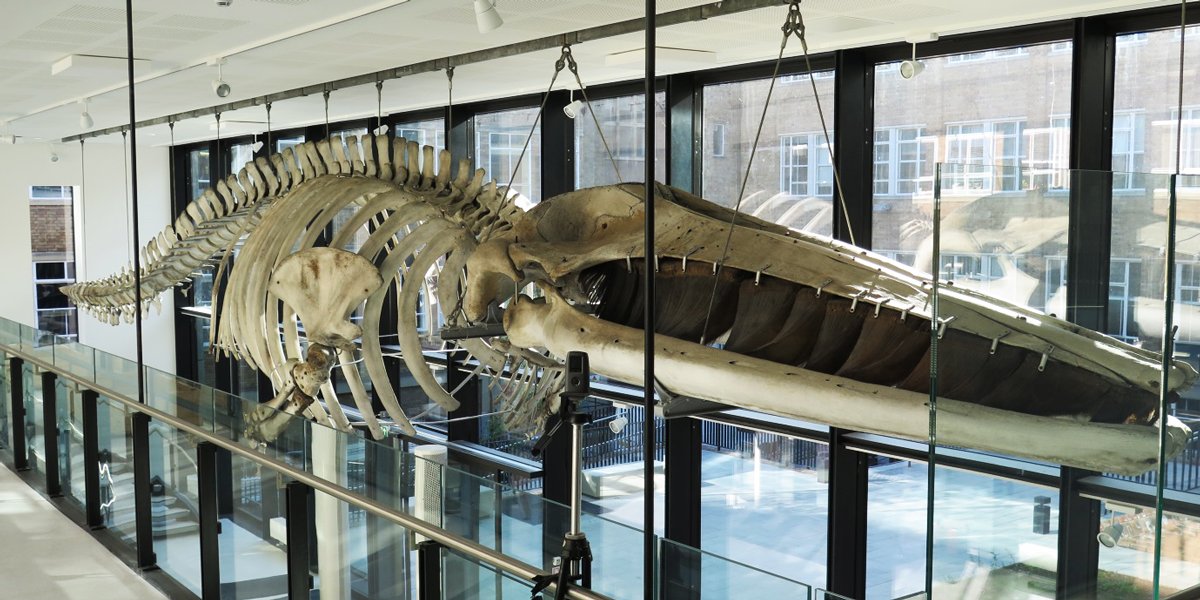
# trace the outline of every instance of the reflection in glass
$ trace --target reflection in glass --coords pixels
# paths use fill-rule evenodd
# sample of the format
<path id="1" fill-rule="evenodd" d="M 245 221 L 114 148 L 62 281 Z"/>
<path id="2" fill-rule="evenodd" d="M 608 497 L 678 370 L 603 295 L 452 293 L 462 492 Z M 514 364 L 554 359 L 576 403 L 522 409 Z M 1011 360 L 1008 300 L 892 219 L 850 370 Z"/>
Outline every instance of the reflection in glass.
<path id="1" fill-rule="evenodd" d="M 99 460 L 97 465 L 91 467 L 99 470 L 101 513 L 106 528 L 117 534 L 120 540 L 130 548 L 136 544 L 133 471 L 132 434 L 130 415 L 126 412 L 125 405 L 102 396 L 98 400 L 97 415 Z"/>
<path id="2" fill-rule="evenodd" d="M 595 118 L 585 110 L 576 116 L 574 123 L 575 137 L 576 189 L 623 182 L 643 181 L 645 177 L 645 123 L 644 96 L 639 94 L 590 101 Z M 655 96 L 655 179 L 661 182 L 666 178 L 665 93 L 659 91 Z M 611 159 L 604 146 L 606 141 L 612 153 Z M 603 133 L 603 140 L 596 127 L 597 120 Z M 613 165 L 614 161 L 621 176 L 619 180 Z"/>
<path id="3" fill-rule="evenodd" d="M 744 213 L 796 229 L 826 235 L 832 234 L 833 171 L 830 153 L 807 74 L 782 76 L 775 87 L 740 208 Z M 770 82 L 764 79 L 705 86 L 703 93 L 704 119 L 703 197 L 722 206 L 734 208 L 751 153 Z M 833 80 L 831 70 L 814 74 L 829 131 L 829 141 L 833 139 Z"/>
<path id="4" fill-rule="evenodd" d="M 1155 532 L 1155 510 L 1151 508 L 1103 501 L 1100 523 L 1100 539 L 1098 589 L 1097 598 L 1103 600 L 1136 600 L 1153 598 L 1153 575 Z M 1160 583 L 1159 597 L 1165 597 L 1200 584 L 1200 519 L 1171 513 L 1163 513 Z"/>
<path id="5" fill-rule="evenodd" d="M 1056 43 L 922 59 L 925 67 L 919 83 L 902 79 L 896 63 L 878 65 L 875 69 L 872 248 L 879 253 L 925 271 L 931 268 L 927 253 L 932 232 L 931 217 L 935 166 L 939 161 L 959 165 L 945 174 L 942 181 L 944 226 L 950 225 L 950 213 L 965 208 L 953 230 L 963 234 L 943 233 L 944 254 L 951 255 L 946 275 L 962 280 L 1021 305 L 1041 309 L 1057 292 L 1060 282 L 1053 277 L 1065 267 L 1065 189 L 1069 182 L 1068 164 L 1071 69 L 1071 42 Z M 1029 216 L 1029 204 L 1050 230 L 1061 230 L 1063 239 L 1054 239 L 1055 248 L 1042 248 L 1029 266 L 1017 247 L 998 252 L 1005 238 L 966 244 L 974 229 L 1003 230 L 1006 221 Z M 1042 293 L 1004 295 L 1005 290 L 1016 290 L 1011 278 L 1030 276 Z"/>
<path id="6" fill-rule="evenodd" d="M 788 578 L 812 584 L 824 584 L 826 571 L 828 516 L 828 445 L 750 430 L 718 422 L 701 421 L 701 549 L 773 573 L 786 573 Z"/>
<path id="7" fill-rule="evenodd" d="M 403 138 L 409 141 L 416 142 L 421 145 L 431 145 L 438 153 L 445 148 L 445 121 L 441 118 L 435 118 L 395 123 L 392 132 L 396 138 Z"/>
<path id="8" fill-rule="evenodd" d="M 474 120 L 476 134 L 475 153 L 477 164 L 487 170 L 488 178 L 503 186 L 512 180 L 512 190 L 519 195 L 514 201 L 517 206 L 527 209 L 541 200 L 541 149 L 540 120 L 536 128 L 533 127 L 539 108 L 522 109 L 476 114 Z M 529 144 L 522 159 L 522 151 L 528 139 Z"/>
<path id="9" fill-rule="evenodd" d="M 161 423 L 151 421 L 150 428 L 151 525 L 153 530 L 154 549 L 159 567 L 177 581 L 195 593 L 200 594 L 199 523 L 198 478 L 196 444 L 194 438 Z"/>

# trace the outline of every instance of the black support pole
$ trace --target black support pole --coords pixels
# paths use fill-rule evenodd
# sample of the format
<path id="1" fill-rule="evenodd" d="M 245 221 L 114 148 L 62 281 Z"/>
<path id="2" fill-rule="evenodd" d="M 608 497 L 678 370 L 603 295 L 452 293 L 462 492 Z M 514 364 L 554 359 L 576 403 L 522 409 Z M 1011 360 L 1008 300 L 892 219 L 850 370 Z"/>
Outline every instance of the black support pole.
<path id="1" fill-rule="evenodd" d="M 654 269 L 645 267 L 643 289 L 644 326 L 643 439 L 644 462 L 643 561 L 643 597 L 648 600 L 655 598 L 655 550 L 654 469 L 655 447 L 654 396 L 655 273 Z M 645 59 L 644 78 L 645 120 L 644 227 L 644 244 L 646 264 L 649 265 L 655 250 L 654 176 L 655 172 L 654 150 L 655 146 L 655 112 L 652 108 L 655 100 L 657 0 L 645 0 Z"/>
<path id="2" fill-rule="evenodd" d="M 834 237 L 867 248 L 871 247 L 873 159 L 873 68 L 861 50 L 838 50 L 835 55 L 836 72 L 833 127 L 834 163 L 837 167 L 844 206 L 835 200 Z"/>
<path id="3" fill-rule="evenodd" d="M 150 416 L 137 412 L 132 415 L 131 420 L 133 450 L 135 517 L 137 548 L 137 565 L 140 569 L 147 570 L 156 568 L 156 557 L 153 545 L 153 528 L 151 514 L 150 453 L 149 438 Z"/>
<path id="4" fill-rule="evenodd" d="M 390 598 L 401 597 L 405 586 L 406 562 L 404 558 L 407 554 L 400 546 L 401 542 L 392 533 L 397 528 L 394 524 L 368 511 L 366 518 L 368 598 Z M 401 495 L 399 453 L 394 447 L 395 437 L 379 441 L 366 443 L 364 456 L 366 490 L 376 500 L 392 506 L 398 506 Z"/>
<path id="5" fill-rule="evenodd" d="M 471 372 L 463 360 L 468 356 L 464 350 L 448 354 L 447 369 L 447 389 L 461 388 L 453 395 L 459 402 L 459 408 L 449 413 L 448 418 L 455 419 L 465 417 L 476 417 L 481 413 L 479 379 L 475 377 L 463 384 Z M 451 441 L 480 442 L 480 419 L 473 419 L 447 422 L 447 439 Z"/>
<path id="6" fill-rule="evenodd" d="M 83 467 L 85 490 L 86 525 L 92 529 L 99 529 L 105 526 L 101 505 L 99 468 L 98 393 L 86 388 L 82 393 L 81 403 L 83 435 Z"/>
<path id="7" fill-rule="evenodd" d="M 853 598 L 864 598 L 866 589 L 867 499 L 867 455 L 845 447 L 845 437 L 849 432 L 831 427 L 829 451 L 829 502 L 827 569 L 829 591 Z"/>
<path id="8" fill-rule="evenodd" d="M 201 582 L 201 596 L 203 600 L 220 600 L 221 596 L 219 534 L 220 534 L 218 490 L 218 447 L 208 442 L 202 442 L 197 445 L 197 462 Z"/>
<path id="9" fill-rule="evenodd" d="M 24 362 L 22 358 L 14 357 L 9 359 L 10 373 L 11 426 L 13 445 L 12 451 L 15 471 L 24 471 L 29 470 L 29 457 L 28 442 L 26 432 L 26 414 L 24 394 L 23 376 Z"/>
<path id="10" fill-rule="evenodd" d="M 701 556 L 690 548 L 701 548 L 701 509 L 699 492 L 701 479 L 701 421 L 688 417 L 666 419 L 665 460 L 665 538 L 681 545 L 664 545 L 662 555 L 662 597 L 681 600 L 701 598 Z"/>
<path id="11" fill-rule="evenodd" d="M 62 497 L 62 490 L 59 460 L 59 435 L 57 413 L 57 375 L 50 371 L 43 371 L 41 374 L 42 392 L 43 446 L 45 469 L 45 483 L 47 495 L 53 497 Z"/>
<path id="12" fill-rule="evenodd" d="M 702 175 L 700 167 L 702 160 L 701 152 L 703 147 L 701 110 L 702 98 L 702 88 L 689 73 L 667 76 L 666 94 L 667 114 L 666 124 L 667 144 L 666 148 L 667 180 L 671 186 L 693 193 L 700 193 Z"/>
<path id="13" fill-rule="evenodd" d="M 561 148 L 561 151 L 542 151 L 541 156 L 542 178 L 542 198 L 549 198 L 575 189 L 575 121 L 564 114 L 563 110 L 569 102 L 570 93 L 566 90 L 557 90 L 550 92 L 543 112 L 541 130 L 542 148 L 547 149 Z M 595 129 L 589 121 L 586 126 Z M 590 118 L 580 115 L 580 119 Z"/>
<path id="14" fill-rule="evenodd" d="M 418 543 L 418 600 L 442 600 L 441 545 L 431 539 Z"/>
<path id="15" fill-rule="evenodd" d="M 1110 259 L 1112 204 L 1112 119 L 1115 61 L 1115 38 L 1101 18 L 1081 18 L 1074 21 L 1070 165 L 1073 170 L 1070 179 L 1067 278 L 1067 320 L 1100 332 L 1106 330 Z M 1096 473 L 1064 466 L 1060 469 L 1057 578 L 1056 585 L 1058 598 L 1085 599 L 1096 598 L 1099 554 L 1098 534 L 1101 516 L 1101 502 L 1080 495 L 1080 480 Z"/>
<path id="16" fill-rule="evenodd" d="M 311 514 L 313 493 L 311 488 L 300 482 L 293 481 L 287 484 L 286 491 L 288 594 L 289 600 L 309 600 L 312 583 L 309 566 L 310 549 L 314 540 L 310 540 L 309 515 Z"/>

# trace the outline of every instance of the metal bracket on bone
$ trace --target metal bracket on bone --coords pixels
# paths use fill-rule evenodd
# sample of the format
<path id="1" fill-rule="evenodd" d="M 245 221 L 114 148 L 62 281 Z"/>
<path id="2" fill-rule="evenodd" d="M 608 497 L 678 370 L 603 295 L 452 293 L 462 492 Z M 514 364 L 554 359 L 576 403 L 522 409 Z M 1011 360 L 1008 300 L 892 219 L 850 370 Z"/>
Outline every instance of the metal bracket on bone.
<path id="1" fill-rule="evenodd" d="M 654 388 L 660 399 L 659 407 L 663 418 L 668 419 L 701 415 L 722 412 L 733 408 L 727 405 L 686 396 L 676 395 L 668 391 L 656 377 L 654 383 Z"/>

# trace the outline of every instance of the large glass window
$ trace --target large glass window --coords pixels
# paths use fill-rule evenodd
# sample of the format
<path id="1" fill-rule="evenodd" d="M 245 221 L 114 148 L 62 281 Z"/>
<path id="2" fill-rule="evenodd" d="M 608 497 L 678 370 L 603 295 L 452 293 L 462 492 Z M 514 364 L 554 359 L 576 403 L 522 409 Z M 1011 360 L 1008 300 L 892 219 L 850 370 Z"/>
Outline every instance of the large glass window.
<path id="1" fill-rule="evenodd" d="M 31 186 L 30 191 L 30 226 L 35 316 L 38 330 L 74 339 L 78 337 L 77 310 L 60 288 L 75 282 L 75 241 L 73 191 L 72 186 Z"/>
<path id="2" fill-rule="evenodd" d="M 591 108 L 595 113 L 595 119 L 584 110 L 574 119 L 576 188 L 580 188 L 623 182 L 643 181 L 645 177 L 645 116 L 643 95 L 633 95 L 591 101 Z M 655 95 L 655 179 L 661 182 L 666 176 L 665 94 L 660 92 Z M 606 141 L 612 153 L 611 159 L 604 145 Z M 603 140 L 596 128 L 597 121 L 603 133 Z M 620 173 L 619 179 L 613 166 L 614 162 Z"/>
<path id="3" fill-rule="evenodd" d="M 538 113 L 538 108 L 529 108 L 477 114 L 474 118 L 476 135 L 475 144 L 477 163 L 487 170 L 488 177 L 502 187 L 512 180 L 512 191 L 518 195 L 514 202 L 525 209 L 541 201 L 541 159 L 540 122 L 534 128 L 534 122 Z M 528 148 L 522 152 L 528 139 Z"/>
<path id="4" fill-rule="evenodd" d="M 827 235 L 832 233 L 832 202 L 834 187 L 831 153 L 806 74 L 782 76 L 776 85 L 757 146 L 740 208 L 742 212 L 794 228 Z M 735 207 L 752 150 L 770 83 L 768 79 L 706 85 L 703 91 L 703 197 L 726 207 Z M 816 82 L 831 142 L 833 134 L 833 72 L 823 70 Z"/>
<path id="5" fill-rule="evenodd" d="M 201 149 L 193 150 L 188 153 L 189 180 L 189 188 L 190 196 L 184 202 L 200 197 L 211 184 L 210 163 L 210 150 L 206 147 Z"/>
<path id="6" fill-rule="evenodd" d="M 922 59 L 926 69 L 915 79 L 903 79 L 894 64 L 880 65 L 875 70 L 873 209 L 872 249 L 925 271 L 932 271 L 933 191 L 937 163 L 946 163 L 942 178 L 943 245 L 939 272 L 956 283 L 1040 310 L 1061 293 L 1065 269 L 1071 67 L 1070 41 Z M 1017 228 L 1032 238 L 1018 247 L 1009 247 Z"/>
<path id="7" fill-rule="evenodd" d="M 718 422 L 701 421 L 701 549 L 740 562 L 814 586 L 825 583 L 827 547 L 828 491 L 828 445 L 771 433 L 758 432 Z"/>
<path id="8" fill-rule="evenodd" d="M 394 135 L 398 138 L 404 138 L 422 145 L 429 145 L 439 152 L 445 148 L 445 120 L 441 118 L 433 118 L 398 122 L 394 124 Z"/>

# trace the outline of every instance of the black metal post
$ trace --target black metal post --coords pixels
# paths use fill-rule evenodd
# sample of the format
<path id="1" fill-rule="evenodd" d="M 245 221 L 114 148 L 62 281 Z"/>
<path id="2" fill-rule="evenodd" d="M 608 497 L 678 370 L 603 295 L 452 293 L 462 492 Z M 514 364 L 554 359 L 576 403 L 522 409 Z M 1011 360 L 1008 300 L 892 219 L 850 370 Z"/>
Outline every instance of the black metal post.
<path id="1" fill-rule="evenodd" d="M 700 497 L 701 465 L 701 422 L 695 418 L 681 417 L 666 420 L 665 505 L 668 509 L 665 515 L 665 533 L 667 539 L 694 548 L 701 547 L 701 514 Z M 698 553 L 682 546 L 665 544 L 661 558 L 663 598 L 692 599 L 701 597 L 701 561 Z"/>
<path id="2" fill-rule="evenodd" d="M 1072 322 L 1097 331 L 1106 330 L 1109 279 L 1112 207 L 1112 119 L 1115 61 L 1115 37 L 1100 18 L 1075 19 L 1073 38 L 1072 108 L 1070 142 L 1070 165 L 1072 169 L 1087 169 L 1071 173 L 1069 202 L 1066 318 Z M 1100 501 L 1082 497 L 1079 492 L 1079 480 L 1096 473 L 1063 466 L 1060 471 L 1058 535 L 1057 593 L 1060 598 L 1096 598 L 1099 554 L 1098 532 L 1101 516 Z"/>
<path id="3" fill-rule="evenodd" d="M 542 198 L 549 198 L 575 189 L 575 121 L 564 114 L 563 110 L 570 101 L 570 93 L 566 90 L 556 90 L 549 93 L 542 116 L 541 132 L 542 146 L 545 150 L 541 154 Z M 594 128 L 591 123 L 587 123 L 588 127 Z M 572 81 L 566 85 L 575 86 Z M 590 117 L 580 115 L 581 119 Z"/>
<path id="4" fill-rule="evenodd" d="M 86 525 L 93 530 L 105 527 L 101 506 L 99 460 L 98 406 L 99 394 L 93 390 L 85 389 L 82 394 L 83 460 L 85 492 Z"/>
<path id="5" fill-rule="evenodd" d="M 860 50 L 838 50 L 835 55 L 836 73 L 833 130 L 834 158 L 840 184 L 840 196 L 844 202 L 844 206 L 834 198 L 834 237 L 844 241 L 852 241 L 860 247 L 870 248 L 873 211 L 872 198 L 873 164 L 873 67 Z"/>
<path id="6" fill-rule="evenodd" d="M 655 598 L 655 560 L 654 461 L 655 453 L 654 392 L 655 270 L 647 267 L 644 271 L 643 296 L 644 318 L 644 372 L 643 391 L 644 427 L 643 431 L 644 451 L 643 571 L 644 599 Z M 644 83 L 645 121 L 644 228 L 643 240 L 647 265 L 655 252 L 655 186 L 654 182 L 655 168 L 654 152 L 655 144 L 655 112 L 652 108 L 655 100 L 657 0 L 645 0 L 645 52 Z"/>
<path id="7" fill-rule="evenodd" d="M 208 442 L 202 442 L 197 445 L 197 463 L 201 582 L 201 597 L 205 600 L 221 600 L 220 582 L 220 561 L 219 538 L 220 532 L 218 492 L 218 446 Z"/>
<path id="8" fill-rule="evenodd" d="M 848 449 L 845 444 L 846 430 L 831 428 L 829 451 L 829 502 L 827 569 L 829 591 L 853 598 L 864 598 L 866 589 L 867 501 L 867 456 L 862 453 Z"/>
<path id="9" fill-rule="evenodd" d="M 135 531 L 137 544 L 137 565 L 139 569 L 147 570 L 156 568 L 156 557 L 153 545 L 153 528 L 151 514 L 150 451 L 149 442 L 149 434 L 150 416 L 136 411 L 131 418 L 134 471 Z"/>
<path id="10" fill-rule="evenodd" d="M 49 497 L 62 497 L 61 476 L 59 466 L 59 451 L 58 444 L 59 436 L 57 418 L 57 390 L 56 386 L 57 378 L 55 373 L 45 370 L 41 373 L 42 393 L 43 443 L 46 491 Z"/>
<path id="11" fill-rule="evenodd" d="M 316 545 L 310 537 L 309 518 L 312 508 L 313 491 L 310 487 L 300 482 L 288 482 L 286 489 L 287 535 L 288 595 L 289 600 L 309 600 L 312 583 L 310 572 L 310 548 Z"/>
<path id="12" fill-rule="evenodd" d="M 441 552 L 442 548 L 441 544 L 431 540 L 418 543 L 418 600 L 442 600 Z"/>
<path id="13" fill-rule="evenodd" d="M 9 359 L 10 379 L 11 422 L 13 446 L 13 462 L 15 471 L 24 471 L 29 470 L 29 455 L 28 442 L 26 434 L 26 421 L 27 417 L 24 400 L 23 370 L 24 362 L 22 358 L 14 357 Z"/>

